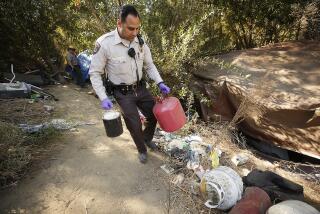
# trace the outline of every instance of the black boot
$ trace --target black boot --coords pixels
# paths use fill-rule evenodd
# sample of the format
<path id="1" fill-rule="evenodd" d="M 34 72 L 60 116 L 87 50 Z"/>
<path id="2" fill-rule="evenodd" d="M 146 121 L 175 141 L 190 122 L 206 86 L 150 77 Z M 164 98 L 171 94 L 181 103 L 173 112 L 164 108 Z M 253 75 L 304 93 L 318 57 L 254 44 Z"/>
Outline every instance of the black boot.
<path id="1" fill-rule="evenodd" d="M 153 151 L 159 150 L 158 149 L 158 148 L 156 144 L 152 141 L 145 141 L 146 146 L 148 147 Z"/>
<path id="2" fill-rule="evenodd" d="M 144 164 L 145 163 L 147 162 L 147 153 L 146 152 L 144 153 L 139 153 L 138 155 L 140 162 Z"/>

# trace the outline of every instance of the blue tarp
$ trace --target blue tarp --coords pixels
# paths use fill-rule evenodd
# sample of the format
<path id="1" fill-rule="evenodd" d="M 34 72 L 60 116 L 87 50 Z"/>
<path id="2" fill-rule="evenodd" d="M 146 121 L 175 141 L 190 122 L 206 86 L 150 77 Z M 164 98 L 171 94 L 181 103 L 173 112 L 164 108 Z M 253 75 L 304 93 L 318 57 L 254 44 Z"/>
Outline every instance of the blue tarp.
<path id="1" fill-rule="evenodd" d="M 92 55 L 89 55 L 87 51 L 83 51 L 85 52 L 81 52 L 77 57 L 79 66 L 83 76 L 83 80 L 87 80 L 89 77 L 89 75 L 88 74 L 91 61 L 91 59 Z"/>

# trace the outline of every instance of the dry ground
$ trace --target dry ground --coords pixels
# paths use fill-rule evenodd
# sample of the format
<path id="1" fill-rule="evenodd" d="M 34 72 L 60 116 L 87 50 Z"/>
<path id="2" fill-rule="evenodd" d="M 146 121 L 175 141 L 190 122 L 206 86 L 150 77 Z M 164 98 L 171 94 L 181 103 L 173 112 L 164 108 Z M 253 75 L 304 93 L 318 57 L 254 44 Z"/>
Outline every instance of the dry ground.
<path id="1" fill-rule="evenodd" d="M 88 89 L 83 90 L 71 85 L 49 87 L 50 92 L 56 95 L 61 100 L 54 103 L 55 109 L 53 118 L 64 118 L 71 121 L 92 122 L 96 124 L 78 127 L 76 131 L 64 133 L 52 142 L 48 143 L 48 154 L 33 163 L 33 168 L 28 173 L 17 185 L 0 191 L 0 213 L 105 213 L 167 213 L 168 199 L 168 176 L 159 168 L 167 160 L 163 154 L 155 153 L 150 153 L 149 162 L 145 165 L 138 163 L 136 149 L 127 130 L 120 137 L 112 139 L 106 137 L 101 119 L 102 112 L 100 108 L 98 99 L 91 95 L 87 95 Z M 216 139 L 216 134 L 211 131 L 208 136 L 203 135 L 205 142 L 214 144 L 215 147 L 219 147 L 224 153 L 220 164 L 230 166 L 239 172 L 239 174 L 244 175 L 254 168 L 273 171 L 304 186 L 306 198 L 319 208 L 320 200 L 319 182 L 311 182 L 300 175 L 282 169 L 279 164 L 273 164 L 260 158 L 251 151 L 241 149 L 237 146 L 222 139 Z M 190 185 L 186 182 L 182 191 L 171 186 L 171 205 L 175 208 L 169 213 L 208 213 L 208 209 L 204 209 L 198 200 L 194 200 L 185 194 Z M 233 153 L 244 152 L 250 157 L 250 162 L 240 167 L 234 167 L 230 161 Z M 217 210 L 213 210 L 209 213 L 221 213 Z"/>
<path id="2" fill-rule="evenodd" d="M 162 177 L 163 173 L 160 168 L 164 158 L 161 154 L 150 153 L 149 162 L 144 165 L 138 162 L 136 149 L 127 130 L 119 138 L 111 139 L 106 137 L 101 118 L 103 112 L 100 108 L 98 99 L 91 95 L 87 94 L 88 90 L 80 90 L 72 85 L 60 85 L 49 88 L 50 92 L 56 95 L 61 100 L 55 103 L 55 109 L 54 118 L 63 118 L 73 121 L 93 122 L 97 125 L 80 126 L 75 132 L 67 132 L 50 144 L 52 153 L 48 158 L 33 164 L 34 168 L 24 179 L 15 186 L 1 191 L 0 196 L 0 213 L 103 213 L 164 213 L 167 196 L 167 187 Z"/>

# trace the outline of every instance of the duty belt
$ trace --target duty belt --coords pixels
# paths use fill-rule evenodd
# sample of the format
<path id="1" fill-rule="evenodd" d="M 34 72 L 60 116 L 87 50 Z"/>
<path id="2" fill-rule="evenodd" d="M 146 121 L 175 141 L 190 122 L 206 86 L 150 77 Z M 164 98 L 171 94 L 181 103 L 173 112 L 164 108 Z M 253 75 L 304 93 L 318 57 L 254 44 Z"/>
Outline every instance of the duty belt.
<path id="1" fill-rule="evenodd" d="M 145 81 L 143 80 L 139 80 L 141 81 L 128 85 L 127 84 L 113 85 L 113 86 L 115 90 L 119 90 L 122 94 L 127 94 L 129 92 L 133 92 L 139 88 L 143 86 L 145 86 Z"/>

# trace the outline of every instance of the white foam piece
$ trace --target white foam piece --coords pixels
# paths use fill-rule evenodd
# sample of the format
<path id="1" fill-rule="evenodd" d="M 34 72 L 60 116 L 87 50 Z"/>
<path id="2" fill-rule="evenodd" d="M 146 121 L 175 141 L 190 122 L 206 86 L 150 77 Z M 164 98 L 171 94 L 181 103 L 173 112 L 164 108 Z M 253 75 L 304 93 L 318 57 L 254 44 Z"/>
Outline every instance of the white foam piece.
<path id="1" fill-rule="evenodd" d="M 107 111 L 109 112 L 105 112 L 103 116 L 103 119 L 106 120 L 112 120 L 118 118 L 120 115 L 120 113 L 116 111 Z"/>

